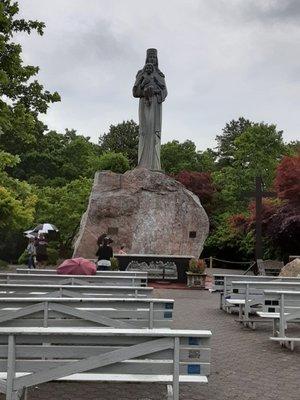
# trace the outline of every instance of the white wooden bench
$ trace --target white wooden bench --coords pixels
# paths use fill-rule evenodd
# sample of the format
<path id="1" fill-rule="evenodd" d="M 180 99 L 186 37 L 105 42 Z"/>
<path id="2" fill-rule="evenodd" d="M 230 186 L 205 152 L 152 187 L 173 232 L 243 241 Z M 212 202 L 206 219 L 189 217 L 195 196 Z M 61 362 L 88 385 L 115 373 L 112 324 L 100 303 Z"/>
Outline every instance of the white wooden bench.
<path id="1" fill-rule="evenodd" d="M 286 334 L 288 323 L 300 323 L 300 290 L 297 291 L 293 290 L 264 290 L 264 302 L 262 311 L 258 311 L 257 314 L 262 318 L 273 319 L 273 336 L 271 340 L 279 341 L 281 345 L 290 348 L 292 351 L 294 348 L 294 343 L 300 341 L 300 337 L 287 337 Z"/>
<path id="2" fill-rule="evenodd" d="M 153 288 L 151 287 L 118 286 L 97 286 L 87 285 L 89 286 L 81 285 L 49 285 L 27 284 L 0 284 L 0 296 L 3 297 L 76 297 L 74 298 L 84 297 L 153 297 Z"/>
<path id="3" fill-rule="evenodd" d="M 210 342 L 211 332 L 198 330 L 142 329 L 68 328 L 0 328 L 0 392 L 6 393 L 6 400 L 18 400 L 26 388 L 55 380 L 64 381 L 127 382 L 159 383 L 168 385 L 168 400 L 179 400 L 179 383 L 207 383 L 207 377 L 210 371 Z"/>
<path id="4" fill-rule="evenodd" d="M 148 278 L 147 272 L 137 271 L 97 271 L 95 276 L 104 276 L 102 277 L 111 276 L 117 277 L 119 276 L 132 277 L 136 277 L 147 280 Z M 18 268 L 17 267 L 16 272 L 22 274 L 53 274 L 57 275 L 57 270 L 55 269 L 36 269 L 22 268 Z M 58 275 L 61 276 L 63 275 Z"/>
<path id="5" fill-rule="evenodd" d="M 223 274 L 213 274 L 215 283 L 212 290 L 220 292 L 220 309 L 230 313 L 233 307 L 229 307 L 226 303 L 226 298 L 230 298 L 229 297 L 232 291 L 232 282 L 235 281 L 253 281 L 251 282 L 262 281 L 267 282 L 271 281 L 294 282 L 300 282 L 300 278 L 290 277 L 285 277 L 263 276 L 239 275 L 227 274 L 229 275 Z"/>
<path id="6" fill-rule="evenodd" d="M 24 284 L 28 283 L 41 284 L 54 284 L 77 285 L 119 286 L 136 286 L 147 287 L 147 279 L 142 278 L 134 276 L 99 276 L 95 275 L 91 276 L 81 275 L 68 275 L 46 274 L 36 274 L 4 273 L 0 273 L 0 283 L 15 283 Z"/>
<path id="7" fill-rule="evenodd" d="M 291 290 L 295 291 L 300 290 L 300 279 L 297 281 L 290 282 L 282 281 L 231 281 L 231 291 L 226 300 L 226 305 L 229 307 L 239 306 L 239 321 L 245 325 L 255 329 L 255 323 L 260 321 L 250 318 L 250 313 L 259 310 L 263 305 L 265 300 L 264 291 L 269 289 L 272 290 Z"/>
<path id="8" fill-rule="evenodd" d="M 173 308 L 174 300 L 149 298 L 145 299 L 121 298 L 21 298 L 0 298 L 0 326 L 13 327 L 99 327 L 130 328 L 153 328 L 170 327 L 173 316 Z"/>

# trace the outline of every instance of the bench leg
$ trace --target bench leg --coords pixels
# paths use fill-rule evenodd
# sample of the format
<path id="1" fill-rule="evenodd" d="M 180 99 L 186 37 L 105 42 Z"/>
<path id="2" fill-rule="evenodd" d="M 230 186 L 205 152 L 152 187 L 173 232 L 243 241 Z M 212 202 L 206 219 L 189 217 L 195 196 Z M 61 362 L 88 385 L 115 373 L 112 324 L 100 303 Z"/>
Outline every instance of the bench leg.
<path id="1" fill-rule="evenodd" d="M 173 400 L 173 389 L 172 385 L 167 385 L 167 400 Z"/>
<path id="2" fill-rule="evenodd" d="M 242 320 L 243 318 L 243 306 L 241 303 L 239 306 L 239 319 Z"/>
<path id="3" fill-rule="evenodd" d="M 223 296 L 221 291 L 220 293 L 220 304 L 219 307 L 221 311 L 223 308 Z"/>
<path id="4" fill-rule="evenodd" d="M 278 319 L 274 318 L 273 321 L 273 335 L 274 337 L 278 336 L 278 330 L 279 332 L 278 323 Z"/>
<path id="5" fill-rule="evenodd" d="M 10 393 L 6 395 L 6 399 L 9 400 L 27 400 L 27 387 L 26 389 L 17 391 L 13 391 Z"/>
<path id="6" fill-rule="evenodd" d="M 287 342 L 282 342 L 284 343 L 284 347 L 285 347 L 290 350 L 293 351 L 294 351 L 294 342 L 292 341 L 285 341 Z"/>
<path id="7" fill-rule="evenodd" d="M 249 329 L 250 328 L 253 330 L 257 329 L 256 328 L 256 323 L 254 322 L 250 322 L 252 321 L 248 322 Z"/>

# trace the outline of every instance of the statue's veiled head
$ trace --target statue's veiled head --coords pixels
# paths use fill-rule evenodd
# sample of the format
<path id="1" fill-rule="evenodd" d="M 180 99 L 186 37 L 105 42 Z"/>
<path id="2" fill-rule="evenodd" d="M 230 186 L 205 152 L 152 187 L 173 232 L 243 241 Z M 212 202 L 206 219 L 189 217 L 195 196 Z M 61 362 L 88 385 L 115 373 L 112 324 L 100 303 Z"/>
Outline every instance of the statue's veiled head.
<path id="1" fill-rule="evenodd" d="M 147 49 L 146 56 L 146 64 L 148 63 L 152 64 L 156 67 L 158 67 L 157 49 L 151 48 L 149 49 Z"/>

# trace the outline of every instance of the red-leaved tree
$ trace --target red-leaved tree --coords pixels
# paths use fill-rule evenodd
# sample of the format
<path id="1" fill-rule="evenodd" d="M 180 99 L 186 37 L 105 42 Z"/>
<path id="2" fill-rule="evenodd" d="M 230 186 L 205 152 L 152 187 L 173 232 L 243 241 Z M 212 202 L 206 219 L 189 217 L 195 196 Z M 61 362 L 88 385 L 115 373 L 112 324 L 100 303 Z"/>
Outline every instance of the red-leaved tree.
<path id="1" fill-rule="evenodd" d="M 274 200 L 268 199 L 263 199 L 262 214 L 262 223 L 263 233 L 265 237 L 271 240 L 275 250 L 286 256 L 290 254 L 299 254 L 300 220 L 300 156 L 294 156 L 292 157 L 284 157 L 278 166 L 274 184 L 276 189 L 278 198 Z M 238 214 L 231 217 L 230 222 L 233 229 L 242 234 L 249 232 L 250 230 L 254 230 L 256 217 L 255 212 L 255 202 L 249 203 L 249 217 L 242 214 Z"/>
<path id="2" fill-rule="evenodd" d="M 285 156 L 278 166 L 277 169 L 275 181 L 275 187 L 279 198 L 287 200 L 292 203 L 300 203 L 300 155 L 290 157 Z"/>
<path id="3" fill-rule="evenodd" d="M 175 174 L 175 179 L 181 183 L 189 190 L 199 197 L 200 200 L 206 209 L 210 209 L 211 204 L 214 194 L 216 190 L 213 184 L 211 175 L 210 173 L 200 172 L 182 171 L 176 175 Z"/>

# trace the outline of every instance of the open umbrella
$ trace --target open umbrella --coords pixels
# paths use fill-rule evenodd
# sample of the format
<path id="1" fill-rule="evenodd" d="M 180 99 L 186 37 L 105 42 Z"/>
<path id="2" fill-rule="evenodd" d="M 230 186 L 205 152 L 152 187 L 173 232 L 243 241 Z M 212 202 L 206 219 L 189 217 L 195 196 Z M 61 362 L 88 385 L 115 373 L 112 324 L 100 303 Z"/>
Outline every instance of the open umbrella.
<path id="1" fill-rule="evenodd" d="M 58 232 L 58 228 L 54 225 L 49 223 L 38 224 L 32 231 L 34 232 L 43 233 L 50 233 L 48 232 L 53 231 Z"/>
<path id="2" fill-rule="evenodd" d="M 61 264 L 57 267 L 57 274 L 70 275 L 95 275 L 96 273 L 96 265 L 92 262 L 88 260 L 81 257 L 77 258 L 69 259 L 66 260 Z"/>

